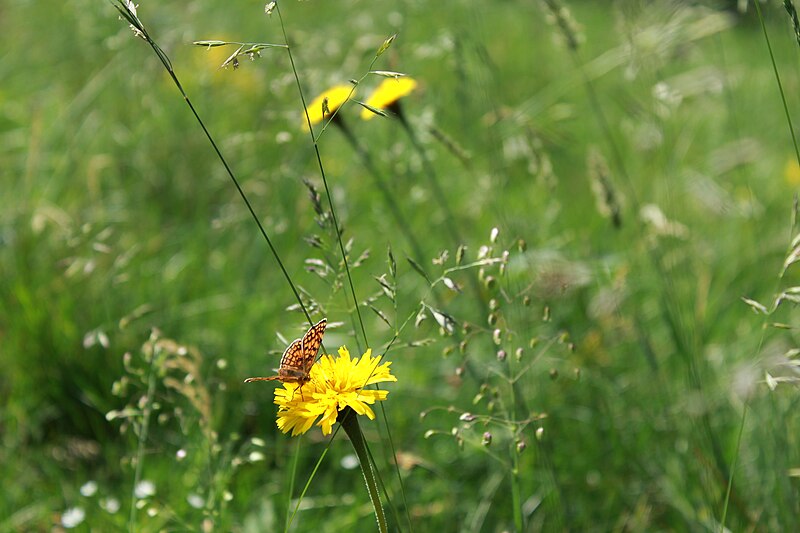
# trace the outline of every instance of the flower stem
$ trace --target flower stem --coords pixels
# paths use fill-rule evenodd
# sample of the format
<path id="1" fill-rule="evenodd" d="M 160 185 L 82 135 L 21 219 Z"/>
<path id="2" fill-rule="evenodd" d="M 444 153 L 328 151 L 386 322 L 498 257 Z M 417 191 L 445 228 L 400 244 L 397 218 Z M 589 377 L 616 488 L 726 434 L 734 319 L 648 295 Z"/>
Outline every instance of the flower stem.
<path id="1" fill-rule="evenodd" d="M 349 407 L 347 407 L 339 413 L 338 420 L 348 436 L 353 446 L 359 461 L 361 469 L 374 510 L 379 529 L 379 531 L 384 533 L 388 531 L 385 515 L 381 504 L 379 491 L 373 466 L 370 460 L 366 442 L 360 429 L 357 414 Z"/>
<path id="2" fill-rule="evenodd" d="M 148 377 L 148 386 L 145 398 L 146 398 L 142 412 L 142 418 L 141 425 L 138 432 L 138 438 L 137 453 L 135 463 L 134 478 L 131 497 L 131 503 L 128 526 L 130 531 L 136 530 L 136 503 L 137 499 L 136 494 L 136 488 L 140 482 L 143 468 L 144 452 L 148 435 L 150 418 L 152 411 L 152 405 L 155 392 L 157 376 L 156 367 L 156 359 L 158 356 L 158 350 L 155 337 L 152 333 L 150 340 L 153 346 L 153 352 L 151 355 Z"/>
<path id="3" fill-rule="evenodd" d="M 511 472 L 512 511 L 513 513 L 515 527 L 517 531 L 523 531 L 523 521 L 521 495 L 519 464 L 519 452 L 517 452 L 515 445 L 512 444 L 510 449 L 513 465 Z"/>

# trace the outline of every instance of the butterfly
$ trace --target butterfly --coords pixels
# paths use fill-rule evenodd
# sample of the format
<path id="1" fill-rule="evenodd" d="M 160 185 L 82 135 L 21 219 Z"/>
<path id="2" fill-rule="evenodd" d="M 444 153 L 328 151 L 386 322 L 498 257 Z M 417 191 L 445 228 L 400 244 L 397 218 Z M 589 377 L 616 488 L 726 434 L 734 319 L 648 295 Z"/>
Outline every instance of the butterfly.
<path id="1" fill-rule="evenodd" d="M 245 379 L 245 383 L 257 381 L 269 381 L 276 380 L 286 383 L 296 383 L 301 386 L 310 380 L 310 371 L 322 342 L 323 335 L 327 324 L 327 319 L 323 318 L 320 322 L 312 326 L 302 337 L 295 340 L 287 347 L 281 358 L 277 376 L 266 377 L 253 377 Z"/>

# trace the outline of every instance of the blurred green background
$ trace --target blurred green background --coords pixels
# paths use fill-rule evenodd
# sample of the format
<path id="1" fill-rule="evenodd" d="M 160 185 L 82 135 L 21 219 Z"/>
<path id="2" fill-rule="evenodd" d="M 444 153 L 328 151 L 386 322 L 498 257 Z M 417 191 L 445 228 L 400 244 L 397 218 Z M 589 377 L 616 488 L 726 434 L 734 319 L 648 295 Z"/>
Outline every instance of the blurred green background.
<path id="1" fill-rule="evenodd" d="M 420 531 L 790 531 L 799 529 L 797 390 L 793 387 L 796 313 L 787 302 L 766 317 L 742 301 L 743 296 L 771 306 L 774 296 L 798 283 L 793 266 L 780 274 L 794 235 L 793 200 L 800 173 L 767 45 L 753 5 L 741 12 L 730 2 L 568 2 L 569 14 L 543 2 L 291 1 L 280 6 L 306 102 L 332 85 L 362 78 L 386 37 L 398 36 L 373 67 L 413 75 L 420 87 L 401 101 L 414 138 L 390 117 L 361 122 L 357 103 L 344 105 L 339 115 L 371 157 L 371 168 L 333 124 L 319 138 L 321 157 L 350 256 L 353 280 L 372 350 L 386 355 L 397 378 L 377 422 L 362 422 L 380 473 L 393 531 Z M 201 129 L 148 45 L 134 36 L 110 3 L 75 0 L 55 3 L 12 1 L 0 3 L 3 55 L 0 64 L 0 171 L 4 201 L 0 216 L 0 430 L 1 530 L 282 531 L 305 483 L 312 479 L 290 528 L 297 531 L 373 531 L 375 518 L 344 434 L 329 442 L 316 428 L 295 440 L 276 431 L 271 384 L 242 385 L 244 377 L 270 374 L 284 346 L 306 326 L 291 289 Z M 192 47 L 197 39 L 284 43 L 280 19 L 257 2 L 150 2 L 139 5 L 139 17 L 169 57 L 181 83 L 233 169 L 315 318 L 329 318 L 326 348 L 364 349 L 330 220 L 316 213 L 303 179 L 320 191 L 323 210 L 328 206 L 288 55 L 278 47 L 226 70 L 218 67 L 235 49 Z M 781 1 L 761 6 L 791 118 L 798 107 L 798 44 Z M 425 254 L 417 261 L 432 280 L 446 274 L 461 290 L 427 282 L 411 265 L 410 232 Z M 355 98 L 363 101 L 382 79 L 371 74 L 360 83 Z M 499 262 L 451 271 L 464 244 L 462 265 L 489 257 Z M 375 278 L 383 275 L 394 291 L 391 302 Z M 375 185 L 375 174 L 387 184 L 391 206 Z M 390 245 L 399 270 L 393 279 L 386 256 Z M 447 211 L 437 199 L 431 177 L 444 189 Z M 446 314 L 456 325 L 450 333 L 436 321 Z M 400 228 L 390 209 L 399 209 L 406 224 Z M 786 379 L 774 391 L 769 377 Z"/>

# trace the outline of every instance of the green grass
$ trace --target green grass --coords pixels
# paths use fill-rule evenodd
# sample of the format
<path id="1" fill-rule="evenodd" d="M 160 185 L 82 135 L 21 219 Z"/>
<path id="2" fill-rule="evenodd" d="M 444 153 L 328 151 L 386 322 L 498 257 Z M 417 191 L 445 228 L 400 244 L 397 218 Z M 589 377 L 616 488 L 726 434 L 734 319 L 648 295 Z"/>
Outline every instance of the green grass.
<path id="1" fill-rule="evenodd" d="M 339 130 L 330 125 L 318 144 L 345 242 L 353 240 L 349 258 L 355 294 L 388 316 L 392 329 L 365 304 L 360 308 L 371 347 L 379 354 L 410 315 L 386 356 L 397 378 L 376 422 L 360 422 L 381 478 L 390 531 L 722 531 L 762 531 L 795 531 L 799 525 L 797 392 L 790 382 L 770 391 L 764 373 L 793 377 L 779 357 L 796 346 L 797 311 L 787 302 L 768 317 L 752 313 L 742 296 L 770 304 L 776 293 L 798 284 L 796 264 L 778 279 L 792 236 L 792 198 L 800 180 L 785 169 L 796 157 L 764 38 L 756 16 L 670 2 L 568 3 L 584 39 L 575 61 L 541 6 L 527 2 L 308 2 L 281 3 L 282 16 L 307 102 L 331 85 L 362 77 L 384 39 L 399 34 L 374 68 L 408 73 L 421 83 L 402 105 L 460 225 L 467 264 L 487 245 L 493 258 L 508 250 L 508 263 L 447 273 L 463 290 L 429 285 L 406 260 L 413 252 L 360 158 Z M 324 439 L 317 428 L 296 439 L 277 432 L 271 384 L 243 385 L 242 380 L 275 368 L 280 352 L 305 321 L 281 272 L 232 183 L 158 59 L 106 3 L 77 0 L 61 4 L 10 2 L 0 19 L 5 48 L 0 67 L 0 161 L 4 206 L 0 213 L 0 478 L 5 480 L 0 507 L 0 531 L 50 530 L 71 507 L 86 512 L 78 531 L 128 530 L 136 468 L 156 489 L 135 511 L 135 530 L 281 531 L 311 476 L 291 529 L 298 531 L 373 531 L 374 515 L 358 469 L 344 467 L 354 454 L 343 433 Z M 190 45 L 200 39 L 284 43 L 280 21 L 250 2 L 139 5 L 139 16 L 168 56 L 185 90 L 229 162 L 293 280 L 335 326 L 324 337 L 328 353 L 345 344 L 355 353 L 361 337 L 333 228 L 315 212 L 302 179 L 312 182 L 328 205 L 312 144 L 301 128 L 302 108 L 286 50 L 270 48 L 235 71 L 217 69 L 228 54 Z M 433 280 L 455 265 L 457 252 L 441 205 L 432 193 L 424 159 L 394 119 L 358 120 L 359 106 L 349 103 L 341 115 L 369 153 L 426 254 L 422 266 Z M 798 46 L 788 18 L 777 1 L 762 8 L 790 112 L 798 109 Z M 590 182 L 592 152 L 601 154 L 622 213 L 619 229 L 599 212 Z M 144 358 L 153 331 L 197 352 L 190 370 L 151 365 Z M 107 413 L 138 405 L 143 395 L 156 402 L 144 440 L 139 416 L 107 420 Z M 396 304 L 382 295 L 375 277 L 387 273 L 389 245 L 397 261 Z M 443 335 L 430 308 L 446 312 L 458 322 L 453 335 Z M 470 158 L 465 163 L 429 132 L 434 125 Z M 670 223 L 659 227 L 642 219 L 655 205 Z M 380 79 L 367 76 L 355 97 L 363 102 Z M 181 365 L 193 360 L 168 343 L 160 345 Z M 324 278 L 307 269 L 309 258 L 329 266 Z M 422 301 L 429 307 L 419 328 L 413 323 Z M 726 512 L 725 496 L 732 467 L 734 481 Z"/>

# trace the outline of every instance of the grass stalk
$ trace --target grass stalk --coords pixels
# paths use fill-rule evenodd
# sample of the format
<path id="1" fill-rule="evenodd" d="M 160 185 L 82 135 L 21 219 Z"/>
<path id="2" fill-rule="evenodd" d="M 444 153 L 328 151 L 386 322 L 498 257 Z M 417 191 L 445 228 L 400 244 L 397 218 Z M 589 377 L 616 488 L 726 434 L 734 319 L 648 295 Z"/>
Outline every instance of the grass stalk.
<path id="1" fill-rule="evenodd" d="M 124 0 L 115 0 L 112 4 L 120 14 L 132 27 L 136 35 L 144 39 L 156 54 L 200 126 L 225 170 L 238 192 L 271 252 L 295 298 L 310 324 L 314 323 L 274 244 L 268 234 L 243 190 L 240 183 L 202 119 L 189 98 L 173 69 L 170 59 L 150 35 L 136 13 L 132 10 L 133 6 Z"/>
<path id="2" fill-rule="evenodd" d="M 797 162 L 800 166 L 800 152 L 785 93 L 769 37 L 769 35 L 759 2 L 754 2 L 755 8 L 770 59 L 781 100 Z M 742 437 L 749 405 L 745 402 L 742 414 L 727 487 L 720 522 L 720 531 L 724 532 L 731 495 L 735 470 L 738 460 L 741 447 Z M 784 4 L 794 24 L 796 33 L 798 28 L 796 13 L 792 2 L 786 0 Z M 762 334 L 757 353 L 760 353 L 764 340 L 764 332 L 766 331 L 767 317 L 765 317 L 762 326 Z M 790 236 L 790 243 L 795 231 L 796 223 L 796 217 L 793 212 Z M 778 278 L 777 287 L 779 288 L 786 269 L 782 268 Z M 800 37 L 797 43 L 800 44 Z"/>
<path id="3" fill-rule="evenodd" d="M 566 45 L 574 65 L 579 73 L 590 107 L 610 151 L 615 166 L 623 181 L 634 212 L 640 212 L 641 204 L 620 148 L 614 138 L 613 133 L 594 85 L 585 68 L 579 50 L 579 40 L 575 32 L 572 21 L 567 19 L 558 0 L 543 0 L 544 5 L 552 14 L 555 22 L 566 41 Z M 691 340 L 687 338 L 688 332 L 680 319 L 678 306 L 674 299 L 673 291 L 667 290 L 667 286 L 672 284 L 669 274 L 662 263 L 662 257 L 657 248 L 647 247 L 647 256 L 653 268 L 664 282 L 660 287 L 663 295 L 659 299 L 662 317 L 669 329 L 678 352 L 686 366 L 687 376 L 694 389 L 703 394 L 703 384 L 695 359 L 691 356 L 698 351 Z M 702 427 L 711 449 L 716 468 L 723 479 L 728 479 L 730 471 L 717 436 L 713 431 L 708 413 L 703 413 L 701 417 Z M 639 240 L 644 241 L 641 226 L 635 225 L 639 234 Z"/>
<path id="4" fill-rule="evenodd" d="M 306 101 L 292 52 L 281 11 L 279 1 L 275 5 L 275 12 L 277 13 L 292 70 L 312 141 L 320 175 L 324 186 L 333 224 L 337 235 L 337 239 L 345 270 L 355 311 L 360 327 L 365 346 L 370 346 L 365 328 L 358 299 L 355 290 L 346 253 L 344 247 L 341 235 L 341 230 L 336 213 L 335 207 L 319 149 L 318 139 L 314 135 L 307 109 Z"/>
<path id="5" fill-rule="evenodd" d="M 745 402 L 741 417 L 734 453 L 731 461 L 731 465 L 723 504 L 722 513 L 720 520 L 720 533 L 725 533 L 727 530 L 725 526 L 732 490 L 734 476 L 738 462 L 739 452 L 741 448 L 742 438 L 748 410 L 748 404 Z"/>
<path id="6" fill-rule="evenodd" d="M 781 99 L 789 130 L 795 152 L 796 160 L 800 166 L 800 151 L 798 144 L 785 93 L 773 51 L 764 19 L 761 11 L 760 2 L 754 2 L 755 7 L 767 48 Z"/>
<path id="7" fill-rule="evenodd" d="M 306 101 L 289 42 L 280 8 L 279 2 L 276 8 L 292 70 L 311 137 L 320 173 L 325 189 L 333 222 L 353 301 L 365 346 L 369 348 L 369 343 L 342 240 L 340 227 L 335 212 L 335 207 L 328 183 L 318 144 L 318 139 L 314 134 L 307 108 Z M 369 459 L 371 453 L 358 425 L 357 416 L 348 409 L 344 411 L 340 426 L 343 427 L 354 444 L 376 514 L 380 531 L 387 531 L 385 518 L 374 478 L 380 479 L 380 473 L 372 467 Z M 332 120 L 339 125 L 340 129 L 359 154 L 384 195 L 387 205 L 395 207 L 393 212 L 400 227 L 406 231 L 409 242 L 415 254 L 422 258 L 421 246 L 410 232 L 410 225 L 405 223 L 401 213 L 371 160 L 367 151 L 363 149 L 341 119 L 337 120 L 335 115 Z M 383 404 L 381 411 L 395 466 L 397 464 L 397 456 Z M 398 467 L 396 469 L 404 502 L 406 501 L 403 482 Z M 409 527 L 411 527 L 410 515 L 408 517 Z M 314 477 L 312 472 L 309 481 Z M 315 470 L 320 466 L 319 461 Z M 377 60 L 378 53 L 373 60 Z"/>
<path id="8" fill-rule="evenodd" d="M 514 521 L 516 531 L 524 531 L 523 524 L 521 493 L 520 480 L 519 453 L 516 449 L 516 445 L 512 442 L 510 445 L 510 454 L 512 459 L 511 478 L 512 510 Z"/>
<path id="9" fill-rule="evenodd" d="M 128 525 L 128 531 L 136 531 L 136 504 L 137 500 L 136 493 L 136 488 L 139 484 L 142 476 L 145 446 L 148 437 L 150 416 L 151 416 L 153 399 L 155 392 L 157 374 L 155 368 L 155 362 L 158 355 L 158 349 L 155 342 L 155 337 L 151 334 L 151 340 L 153 348 L 148 373 L 147 390 L 142 415 L 141 426 L 139 430 L 135 463 L 133 485 L 131 491 L 131 502 Z"/>

